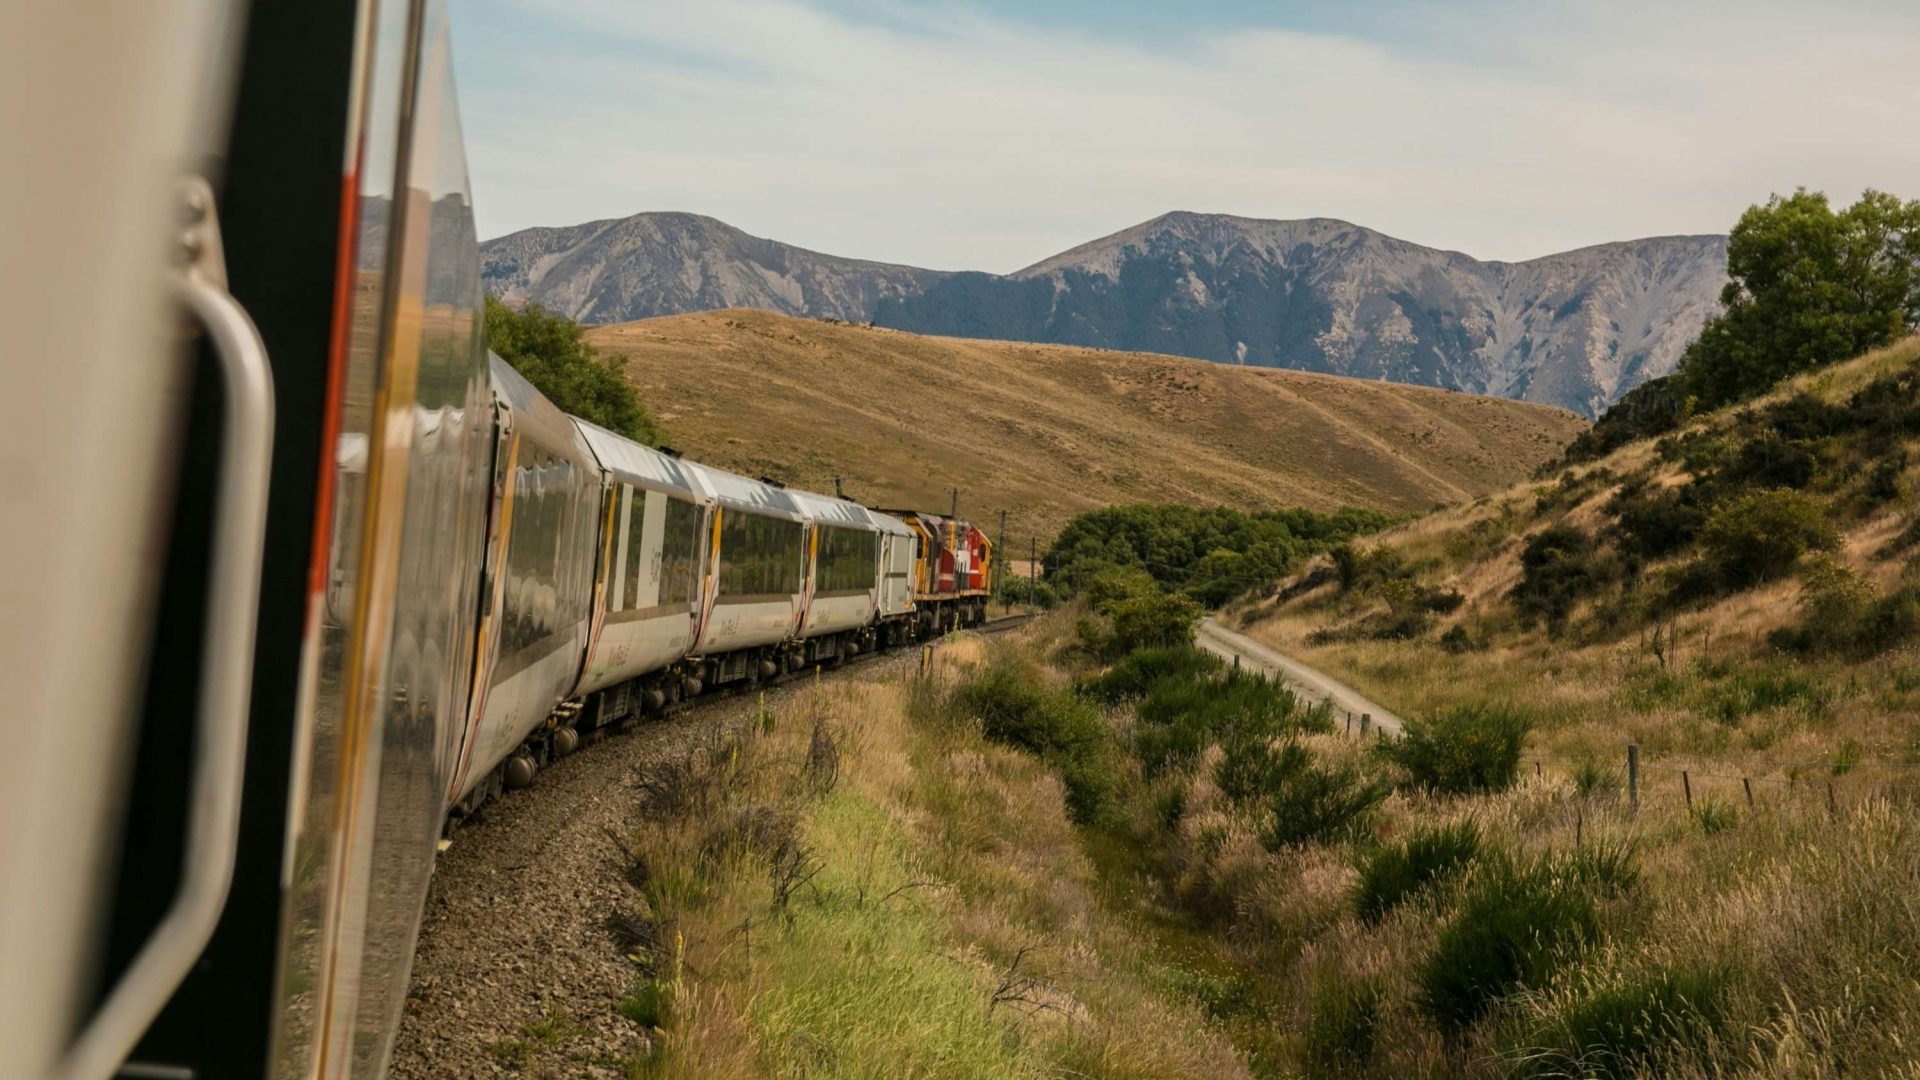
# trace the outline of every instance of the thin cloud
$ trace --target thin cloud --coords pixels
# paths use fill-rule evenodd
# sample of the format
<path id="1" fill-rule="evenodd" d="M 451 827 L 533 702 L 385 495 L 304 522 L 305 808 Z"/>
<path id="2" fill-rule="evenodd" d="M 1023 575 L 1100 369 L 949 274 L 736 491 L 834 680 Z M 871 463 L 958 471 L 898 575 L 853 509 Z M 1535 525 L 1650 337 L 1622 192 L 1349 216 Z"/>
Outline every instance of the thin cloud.
<path id="1" fill-rule="evenodd" d="M 1548 21 L 1515 4 L 1481 3 L 1452 18 L 1429 13 L 1390 39 L 1273 28 L 1208 33 L 1162 44 L 1032 27 L 967 9 L 943 13 L 893 6 L 894 18 L 865 19 L 798 0 L 705 0 L 701 3 L 534 0 L 461 0 L 453 9 L 479 215 L 484 234 L 669 208 L 708 213 L 760 234 L 840 254 L 938 267 L 1010 270 L 1169 209 L 1346 218 L 1419 242 L 1510 260 L 1636 235 L 1724 230 L 1746 204 L 1803 183 L 1849 199 L 1865 186 L 1920 188 L 1920 143 L 1903 135 L 1919 93 L 1920 16 L 1895 7 L 1820 8 L 1597 4 Z M 490 40 L 486 19 L 531 21 L 544 32 L 509 44 Z"/>

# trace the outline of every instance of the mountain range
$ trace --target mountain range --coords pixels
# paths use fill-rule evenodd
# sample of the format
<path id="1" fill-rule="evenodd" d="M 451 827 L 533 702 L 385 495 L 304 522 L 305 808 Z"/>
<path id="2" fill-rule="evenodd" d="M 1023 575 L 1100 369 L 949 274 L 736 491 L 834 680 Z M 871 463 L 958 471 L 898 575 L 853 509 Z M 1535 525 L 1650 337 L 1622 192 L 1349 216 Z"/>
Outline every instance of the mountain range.
<path id="1" fill-rule="evenodd" d="M 1411 243 L 1347 222 L 1322 218 L 1281 221 L 1175 211 L 1008 274 L 938 271 L 827 255 L 752 236 L 712 218 L 682 213 L 649 213 L 569 227 L 528 229 L 481 245 L 484 286 L 507 303 L 533 301 L 582 322 L 608 323 L 728 307 L 746 307 L 949 336 L 1078 345 L 1361 377 L 1493 395 L 1558 406 L 1592 417 L 1646 379 L 1668 373 L 1717 302 L 1726 274 L 1726 237 L 1719 235 L 1659 237 L 1605 244 L 1521 262 L 1487 261 Z"/>

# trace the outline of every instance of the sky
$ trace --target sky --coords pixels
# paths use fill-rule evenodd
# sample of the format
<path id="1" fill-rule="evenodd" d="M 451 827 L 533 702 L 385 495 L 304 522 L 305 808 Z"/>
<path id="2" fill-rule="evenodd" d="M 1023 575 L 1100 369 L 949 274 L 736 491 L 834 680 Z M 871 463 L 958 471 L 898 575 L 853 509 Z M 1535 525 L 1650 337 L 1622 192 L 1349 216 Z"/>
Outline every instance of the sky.
<path id="1" fill-rule="evenodd" d="M 1008 272 L 1174 209 L 1274 218 L 1337 217 L 1426 245 L 1507 261 L 1641 236 L 1727 231 L 1746 206 L 1805 185 L 1847 204 L 1868 186 L 1920 198 L 1920 3 L 1915 0 L 1467 0 L 1461 3 L 1048 0 L 448 0 L 463 121 L 481 237 L 664 209 L 709 214 L 753 234 L 829 253 L 934 268 Z"/>

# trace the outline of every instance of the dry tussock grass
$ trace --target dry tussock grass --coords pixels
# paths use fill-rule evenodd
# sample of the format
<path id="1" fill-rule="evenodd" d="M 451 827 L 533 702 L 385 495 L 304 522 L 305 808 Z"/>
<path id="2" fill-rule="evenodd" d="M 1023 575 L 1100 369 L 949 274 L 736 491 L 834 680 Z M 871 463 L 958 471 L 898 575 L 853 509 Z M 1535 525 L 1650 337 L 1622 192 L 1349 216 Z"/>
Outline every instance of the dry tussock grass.
<path id="1" fill-rule="evenodd" d="M 1189 1004 L 1166 994 L 1153 951 L 1102 903 L 1102 885 L 1065 813 L 1061 783 L 1035 758 L 983 742 L 975 726 L 940 715 L 913 719 L 955 679 L 986 661 L 983 643 L 964 637 L 944 645 L 930 677 L 880 681 L 819 686 L 736 741 L 721 742 L 687 765 L 678 812 L 662 815 L 634 838 L 661 946 L 639 957 L 635 994 L 664 986 L 671 1003 L 653 1055 L 634 1061 L 634 1076 L 755 1077 L 770 1075 L 1232 1077 L 1248 1075 L 1240 1059 Z M 831 791 L 809 793 L 804 778 L 815 729 L 824 725 L 836 742 L 841 767 Z M 814 869 L 783 903 L 774 899 L 781 867 L 776 854 L 798 846 Z"/>
<path id="2" fill-rule="evenodd" d="M 1077 512 L 1108 505 L 1153 501 L 1247 509 L 1360 505 L 1410 512 L 1504 488 L 1559 452 L 1585 425 L 1562 410 L 1393 384 L 1134 353 L 921 336 L 745 311 L 722 311 L 593 328 L 588 337 L 597 347 L 631 358 L 629 374 L 676 446 L 701 460 L 822 490 L 839 474 L 854 494 L 883 505 L 945 506 L 945 488 L 963 477 L 970 506 L 1010 509 L 1024 531 L 1046 540 Z"/>

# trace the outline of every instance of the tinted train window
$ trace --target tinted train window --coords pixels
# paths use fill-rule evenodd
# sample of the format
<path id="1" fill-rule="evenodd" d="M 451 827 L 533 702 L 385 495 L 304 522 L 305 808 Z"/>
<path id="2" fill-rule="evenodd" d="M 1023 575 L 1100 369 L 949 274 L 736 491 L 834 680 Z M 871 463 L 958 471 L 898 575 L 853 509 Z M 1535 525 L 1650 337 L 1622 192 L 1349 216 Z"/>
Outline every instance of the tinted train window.
<path id="1" fill-rule="evenodd" d="M 720 593 L 726 595 L 794 594 L 799 591 L 801 574 L 803 527 L 797 522 L 727 510 L 722 513 Z"/>
<path id="2" fill-rule="evenodd" d="M 877 575 L 877 534 L 868 531 L 833 527 L 822 527 L 819 531 L 815 590 L 819 593 L 869 590 L 874 587 Z"/>
<path id="3" fill-rule="evenodd" d="M 534 644 L 584 618 L 592 553 L 583 546 L 583 522 L 591 520 L 594 492 L 577 483 L 585 475 L 572 464 L 529 442 L 515 467 L 512 516 L 508 531 L 501 636 L 501 655 L 505 657 Z"/>
<path id="4" fill-rule="evenodd" d="M 647 496 L 646 491 L 627 487 L 631 500 L 631 508 L 626 536 L 625 575 L 624 579 L 627 601 L 622 607 L 637 608 L 647 606 L 643 584 L 645 544 L 644 540 Z"/>
<path id="5" fill-rule="evenodd" d="M 700 509 L 696 504 L 669 496 L 665 502 L 661 580 L 659 603 L 664 604 L 689 604 L 695 596 L 702 526 Z"/>

